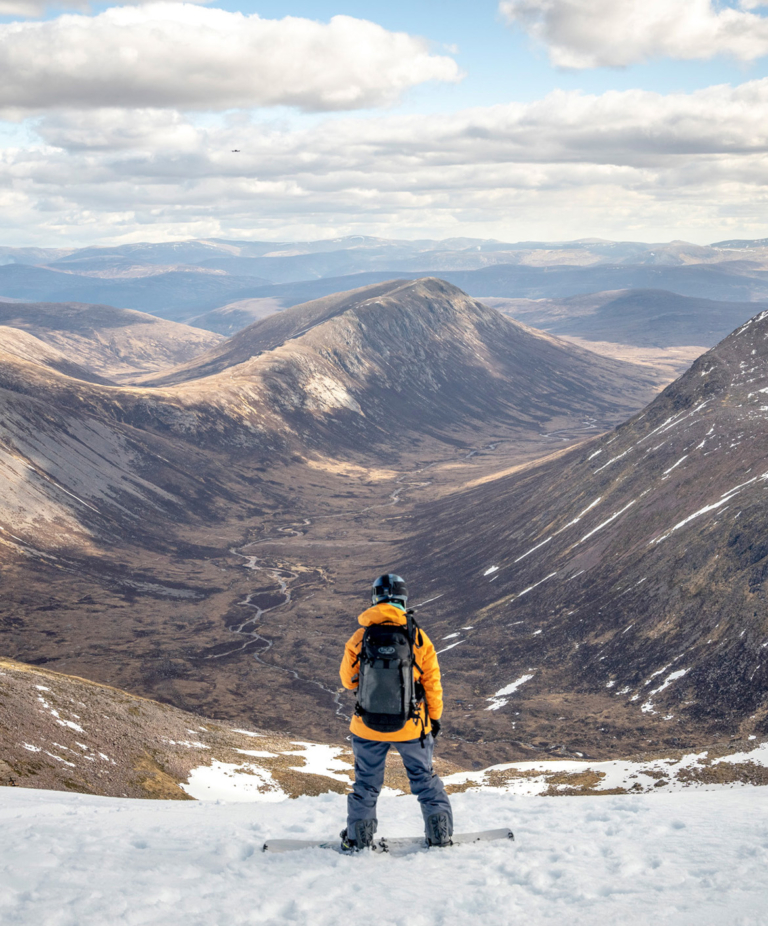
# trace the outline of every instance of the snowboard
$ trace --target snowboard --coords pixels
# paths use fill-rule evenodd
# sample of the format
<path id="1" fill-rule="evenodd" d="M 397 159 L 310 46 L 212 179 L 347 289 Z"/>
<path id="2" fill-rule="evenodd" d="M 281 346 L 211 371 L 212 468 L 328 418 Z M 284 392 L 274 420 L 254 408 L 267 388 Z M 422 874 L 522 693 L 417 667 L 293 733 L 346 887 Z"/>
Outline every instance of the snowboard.
<path id="1" fill-rule="evenodd" d="M 313 848 L 329 849 L 341 853 L 340 838 L 332 840 L 272 839 L 264 843 L 263 852 L 281 853 Z M 382 837 L 374 841 L 371 849 L 378 854 L 404 854 L 419 848 L 428 849 L 424 835 L 416 837 Z M 451 846 L 499 840 L 514 840 L 513 831 L 507 827 L 471 833 L 453 833 Z"/>

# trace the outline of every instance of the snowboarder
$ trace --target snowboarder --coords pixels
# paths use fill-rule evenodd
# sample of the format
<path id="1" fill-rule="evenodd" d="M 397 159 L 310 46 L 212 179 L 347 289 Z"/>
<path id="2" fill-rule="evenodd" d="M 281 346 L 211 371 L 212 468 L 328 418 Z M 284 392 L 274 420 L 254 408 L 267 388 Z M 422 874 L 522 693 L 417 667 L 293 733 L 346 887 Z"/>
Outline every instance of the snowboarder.
<path id="1" fill-rule="evenodd" d="M 453 824 L 451 805 L 442 782 L 432 768 L 434 740 L 439 733 L 443 704 L 439 665 L 434 646 L 406 608 L 408 595 L 405 581 L 399 575 L 387 574 L 375 579 L 372 588 L 372 606 L 357 617 L 361 626 L 347 642 L 340 670 L 341 681 L 345 688 L 357 691 L 357 705 L 350 726 L 355 764 L 355 782 L 348 800 L 347 826 L 341 833 L 343 851 L 352 852 L 371 846 L 377 829 L 376 804 L 383 783 L 386 756 L 391 746 L 395 746 L 403 760 L 413 793 L 419 799 L 424 819 L 426 841 L 431 846 L 450 846 Z"/>

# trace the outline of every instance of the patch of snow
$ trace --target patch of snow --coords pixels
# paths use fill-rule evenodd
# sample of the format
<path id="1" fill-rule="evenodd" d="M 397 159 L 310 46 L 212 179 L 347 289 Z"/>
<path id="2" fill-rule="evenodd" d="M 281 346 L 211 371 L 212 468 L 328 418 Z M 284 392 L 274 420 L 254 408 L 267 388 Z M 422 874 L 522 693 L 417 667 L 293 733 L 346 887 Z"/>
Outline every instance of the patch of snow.
<path id="1" fill-rule="evenodd" d="M 609 466 L 627 456 L 635 447 L 630 447 L 630 448 L 617 456 L 611 459 L 594 471 L 595 475 L 600 472 Z"/>
<path id="2" fill-rule="evenodd" d="M 249 756 L 259 758 L 276 758 L 278 754 L 270 752 L 261 750 L 251 750 L 235 749 L 238 753 Z"/>
<path id="3" fill-rule="evenodd" d="M 448 646 L 441 649 L 437 651 L 437 654 L 443 653 L 454 648 L 464 642 L 466 642 L 462 640 L 456 641 L 458 642 L 453 643 Z"/>
<path id="4" fill-rule="evenodd" d="M 666 539 L 673 533 L 700 516 L 718 508 L 726 504 L 745 487 L 755 482 L 760 477 L 754 477 L 751 479 L 725 492 L 719 500 L 709 505 L 703 507 L 676 524 L 663 535 L 650 541 L 648 545 L 652 545 L 660 543 Z"/>
<path id="5" fill-rule="evenodd" d="M 497 710 L 508 703 L 508 696 L 512 694 L 517 690 L 525 683 L 534 677 L 533 671 L 531 674 L 525 674 L 507 686 L 499 690 L 492 697 L 485 699 L 494 703 L 485 710 Z"/>
<path id="6" fill-rule="evenodd" d="M 557 572 L 553 572 L 538 582 L 533 584 L 516 595 L 514 599 L 517 599 L 528 593 L 541 584 L 551 578 L 558 574 Z"/>
<path id="7" fill-rule="evenodd" d="M 454 632 L 442 638 L 444 640 L 452 639 L 457 637 L 460 636 L 460 632 Z"/>
<path id="8" fill-rule="evenodd" d="M 487 576 L 493 574 L 493 573 L 498 571 L 500 567 L 496 566 L 492 566 L 483 572 L 483 576 Z"/>
<path id="9" fill-rule="evenodd" d="M 257 801 L 275 802 L 286 800 L 287 796 L 273 779 L 269 771 L 258 766 L 250 764 L 239 765 L 226 763 L 216 760 L 209 766 L 201 766 L 191 770 L 187 782 L 180 785 L 185 792 L 198 801 L 252 802 Z"/>
<path id="10" fill-rule="evenodd" d="M 553 534 L 553 536 L 557 536 L 568 528 L 580 522 L 583 517 L 602 500 L 602 496 L 591 503 L 577 516 Z"/>
<path id="11" fill-rule="evenodd" d="M 651 675 L 644 683 L 645 686 L 649 685 L 652 680 L 656 677 L 664 673 L 668 669 L 670 668 L 672 664 L 667 664 L 667 665 L 653 673 Z"/>
<path id="12" fill-rule="evenodd" d="M 670 467 L 664 471 L 663 476 L 666 477 L 683 462 L 688 458 L 688 454 L 686 454 Z"/>
<path id="13" fill-rule="evenodd" d="M 301 751 L 292 751 L 284 754 L 288 755 L 303 756 L 306 765 L 299 767 L 292 767 L 292 770 L 310 774 L 322 775 L 346 783 L 350 782 L 350 774 L 354 767 L 348 762 L 338 757 L 342 752 L 341 747 L 298 741 L 291 744 L 303 747 Z"/>
<path id="14" fill-rule="evenodd" d="M 519 557 L 514 560 L 515 564 L 526 558 L 528 556 L 548 543 L 552 540 L 552 535 L 535 546 Z"/>
<path id="15" fill-rule="evenodd" d="M 611 516 L 606 520 L 596 527 L 594 528 L 581 538 L 575 545 L 579 545 L 611 523 L 636 503 L 637 499 L 634 499 L 622 509 Z"/>

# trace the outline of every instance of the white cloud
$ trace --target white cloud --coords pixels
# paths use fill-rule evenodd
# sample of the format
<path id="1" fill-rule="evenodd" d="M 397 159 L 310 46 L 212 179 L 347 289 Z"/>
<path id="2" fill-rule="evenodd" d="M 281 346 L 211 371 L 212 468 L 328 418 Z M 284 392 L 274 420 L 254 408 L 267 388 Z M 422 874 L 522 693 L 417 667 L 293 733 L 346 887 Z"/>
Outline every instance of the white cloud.
<path id="1" fill-rule="evenodd" d="M 37 18 L 43 15 L 46 11 L 51 9 L 84 11 L 90 9 L 91 5 L 87 0 L 0 0 L 0 16 L 23 18 Z M 151 2 L 156 2 L 156 0 L 125 0 L 121 5 L 139 5 Z M 212 0 L 169 0 L 169 2 L 178 2 L 197 3 L 204 5 L 214 2 Z"/>
<path id="2" fill-rule="evenodd" d="M 409 87 L 429 80 L 456 81 L 461 75 L 453 58 L 431 54 L 424 40 L 402 33 L 389 32 L 373 22 L 337 15 L 326 24 L 293 17 L 276 20 L 179 3 L 153 3 L 145 6 L 111 8 L 96 16 L 68 14 L 49 21 L 0 24 L 0 109 L 11 115 L 26 111 L 68 107 L 142 107 L 215 110 L 243 107 L 286 105 L 309 111 L 329 111 L 388 105 Z"/>
<path id="3" fill-rule="evenodd" d="M 676 237 L 699 241 L 741 236 L 764 237 L 768 190 L 768 78 L 743 84 L 665 95 L 637 90 L 592 96 L 558 91 L 540 100 L 431 116 L 331 117 L 307 129 L 254 121 L 246 113 L 222 117 L 217 125 L 197 125 L 182 115 L 151 110 L 96 110 L 50 115 L 38 122 L 39 146 L 0 150 L 0 198 L 6 238 L 21 239 L 17 229 L 36 229 L 37 241 L 118 237 L 246 236 L 250 234 L 284 239 L 360 233 L 404 236 L 468 234 L 509 238 L 564 239 L 589 235 L 664 240 Z"/>
<path id="4" fill-rule="evenodd" d="M 520 26 L 547 46 L 552 63 L 561 67 L 586 68 L 605 66 L 623 66 L 657 57 L 684 59 L 708 59 L 721 54 L 728 55 L 743 61 L 750 61 L 768 54 L 768 19 L 750 11 L 767 4 L 763 0 L 742 0 L 739 9 L 713 4 L 712 0 L 500 0 L 499 9 L 509 22 Z"/>

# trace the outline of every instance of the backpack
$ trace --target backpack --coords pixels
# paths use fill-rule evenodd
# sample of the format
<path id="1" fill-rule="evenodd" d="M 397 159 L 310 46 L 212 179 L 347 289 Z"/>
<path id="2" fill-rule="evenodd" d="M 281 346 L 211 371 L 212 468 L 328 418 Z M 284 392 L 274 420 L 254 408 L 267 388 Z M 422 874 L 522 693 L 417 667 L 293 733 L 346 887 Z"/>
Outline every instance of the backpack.
<path id="1" fill-rule="evenodd" d="M 420 632 L 412 617 L 412 611 L 407 611 L 407 626 L 391 623 L 373 624 L 367 627 L 362 638 L 359 658 L 359 681 L 355 711 L 369 728 L 378 732 L 395 732 L 403 728 L 408 720 L 419 716 L 419 705 L 423 699 L 423 689 L 414 679 L 414 667 L 420 672 L 414 656 L 415 634 Z"/>

